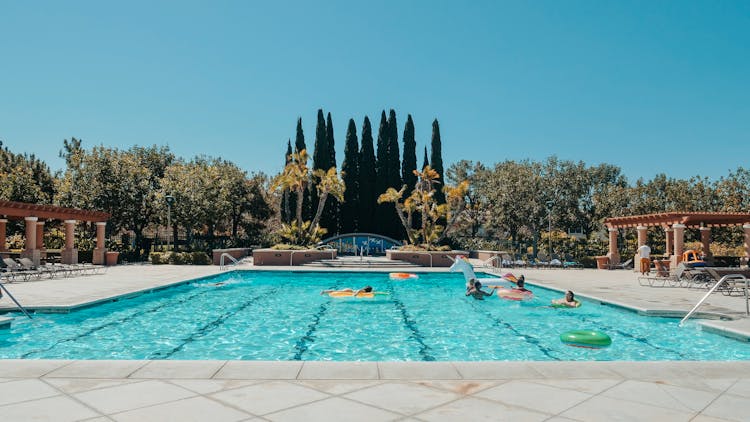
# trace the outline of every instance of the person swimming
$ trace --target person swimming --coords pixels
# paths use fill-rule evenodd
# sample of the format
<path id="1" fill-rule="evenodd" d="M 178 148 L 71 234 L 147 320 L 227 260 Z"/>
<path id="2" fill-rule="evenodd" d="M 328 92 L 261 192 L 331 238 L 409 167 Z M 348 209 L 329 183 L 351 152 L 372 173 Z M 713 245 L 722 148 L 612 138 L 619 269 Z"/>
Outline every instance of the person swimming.
<path id="1" fill-rule="evenodd" d="M 514 290 L 525 292 L 531 292 L 531 291 L 525 288 L 525 278 L 522 274 L 518 279 L 516 283 L 516 287 Z"/>
<path id="2" fill-rule="evenodd" d="M 489 292 L 490 293 L 481 290 L 482 285 L 480 281 L 476 280 L 471 288 L 467 288 L 466 296 L 471 296 L 477 300 L 483 300 L 485 296 L 490 296 L 494 293 L 494 289 Z"/>
<path id="3" fill-rule="evenodd" d="M 321 291 L 321 295 L 325 294 L 336 293 L 352 293 L 352 296 L 356 296 L 361 293 L 372 293 L 374 288 L 368 285 L 364 287 L 356 290 L 351 288 L 335 289 L 325 290 Z"/>
<path id="4" fill-rule="evenodd" d="M 570 307 L 578 307 L 579 303 L 575 299 L 574 293 L 571 290 L 567 290 L 564 298 L 556 299 L 552 301 L 552 305 L 558 305 Z"/>

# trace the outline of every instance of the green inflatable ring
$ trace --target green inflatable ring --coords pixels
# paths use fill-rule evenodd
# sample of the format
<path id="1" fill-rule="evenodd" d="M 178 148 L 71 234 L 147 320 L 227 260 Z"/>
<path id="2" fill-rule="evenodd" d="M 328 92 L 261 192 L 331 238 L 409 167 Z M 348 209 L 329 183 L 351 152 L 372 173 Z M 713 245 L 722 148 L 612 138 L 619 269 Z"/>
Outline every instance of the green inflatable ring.
<path id="1" fill-rule="evenodd" d="M 560 339 L 564 344 L 575 347 L 592 348 L 602 348 L 610 346 L 612 342 L 611 338 L 607 334 L 592 330 L 571 330 L 560 335 Z"/>

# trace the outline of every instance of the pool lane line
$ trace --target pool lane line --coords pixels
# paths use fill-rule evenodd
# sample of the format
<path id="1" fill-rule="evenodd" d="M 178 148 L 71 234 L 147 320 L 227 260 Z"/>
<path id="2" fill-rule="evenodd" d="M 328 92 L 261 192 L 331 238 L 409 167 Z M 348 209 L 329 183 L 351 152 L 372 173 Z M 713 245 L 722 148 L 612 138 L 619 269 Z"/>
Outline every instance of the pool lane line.
<path id="1" fill-rule="evenodd" d="M 437 360 L 431 355 L 431 347 L 425 343 L 425 339 L 419 330 L 415 322 L 409 315 L 405 305 L 400 300 L 395 293 L 393 284 L 389 279 L 386 290 L 389 292 L 390 299 L 393 301 L 396 308 L 401 314 L 404 325 L 411 333 L 409 337 L 414 339 L 419 345 L 419 350 L 418 352 L 423 361 L 433 361 Z"/>
<path id="2" fill-rule="evenodd" d="M 653 344 L 647 339 L 643 337 L 639 337 L 613 327 L 589 319 L 582 315 L 575 315 L 575 318 L 586 323 L 589 323 L 601 327 L 605 330 L 616 333 L 624 337 L 629 338 L 660 351 L 674 354 L 685 360 L 689 360 L 694 359 L 677 350 L 660 346 Z"/>
<path id="3" fill-rule="evenodd" d="M 477 303 L 470 303 L 477 311 L 481 310 L 480 314 L 483 313 L 496 324 L 495 325 L 501 328 L 506 328 L 518 336 L 522 337 L 526 342 L 535 346 L 546 356 L 555 361 L 561 361 L 562 359 L 552 355 L 551 353 L 555 350 L 543 346 L 539 339 L 533 336 L 522 333 L 509 323 L 504 321 L 481 308 L 479 308 Z"/>
<path id="4" fill-rule="evenodd" d="M 160 352 L 152 353 L 148 359 L 168 359 L 188 344 L 209 334 L 223 324 L 228 319 L 240 312 L 246 309 L 253 304 L 276 293 L 279 289 L 275 288 L 271 290 L 256 296 L 230 311 L 225 312 L 217 318 L 195 331 L 187 337 L 181 340 L 183 342 L 171 350 L 163 354 Z"/>
<path id="5" fill-rule="evenodd" d="M 305 352 L 308 350 L 308 342 L 315 342 L 314 335 L 321 320 L 327 311 L 331 303 L 330 300 L 321 304 L 317 312 L 313 315 L 312 322 L 308 326 L 305 334 L 297 340 L 294 347 L 295 353 L 291 360 L 301 361 Z M 340 288 L 341 282 L 339 282 L 325 290 L 337 290 Z"/>
<path id="6" fill-rule="evenodd" d="M 473 299 L 468 304 L 476 310 L 478 314 L 483 314 L 493 321 L 495 325 L 501 328 L 506 328 L 518 336 L 522 337 L 526 342 L 535 346 L 546 356 L 553 360 L 558 361 L 563 360 L 550 354 L 555 350 L 543 346 L 538 338 L 525 334 L 516 329 L 514 326 L 493 315 L 482 308 L 478 306 L 477 300 L 472 298 Z M 451 295 L 455 294 L 447 289 L 442 285 L 438 286 L 445 292 Z"/>
<path id="7" fill-rule="evenodd" d="M 50 351 L 62 344 L 69 342 L 73 342 L 88 336 L 103 329 L 131 321 L 136 318 L 145 315 L 156 312 L 168 306 L 177 305 L 189 301 L 198 296 L 211 292 L 212 290 L 208 289 L 176 301 L 168 301 L 160 305 L 153 308 L 141 311 L 138 311 L 126 317 L 97 326 L 75 336 L 57 341 L 49 347 L 28 351 L 19 358 L 24 359 L 35 353 L 41 353 Z"/>

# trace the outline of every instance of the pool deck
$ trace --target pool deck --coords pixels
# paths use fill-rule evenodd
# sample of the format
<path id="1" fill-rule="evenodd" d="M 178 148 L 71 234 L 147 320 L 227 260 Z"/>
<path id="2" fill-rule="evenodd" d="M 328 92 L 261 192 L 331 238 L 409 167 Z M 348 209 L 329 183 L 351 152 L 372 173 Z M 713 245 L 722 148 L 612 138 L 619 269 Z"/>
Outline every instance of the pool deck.
<path id="1" fill-rule="evenodd" d="M 207 420 L 211 422 L 257 420 L 359 420 L 464 421 L 468 420 L 595 421 L 603 420 L 750 421 L 750 362 L 385 362 L 117 361 L 17 360 L 0 360 L 0 413 L 2 420 L 98 421 Z M 217 267 L 142 266 L 135 265 L 110 268 L 106 274 L 7 284 L 8 289 L 26 306 L 57 312 L 142 293 L 218 273 Z M 647 314 L 689 310 L 706 292 L 701 289 L 641 287 L 632 271 L 560 270 L 518 270 L 509 271 L 525 275 L 529 283 L 560 290 L 572 289 L 580 296 L 616 303 Z M 734 321 L 703 320 L 699 323 L 740 336 L 750 335 L 750 319 L 744 316 L 744 298 L 713 294 L 702 310 L 732 316 Z M 14 308 L 7 297 L 0 300 L 0 310 Z"/>

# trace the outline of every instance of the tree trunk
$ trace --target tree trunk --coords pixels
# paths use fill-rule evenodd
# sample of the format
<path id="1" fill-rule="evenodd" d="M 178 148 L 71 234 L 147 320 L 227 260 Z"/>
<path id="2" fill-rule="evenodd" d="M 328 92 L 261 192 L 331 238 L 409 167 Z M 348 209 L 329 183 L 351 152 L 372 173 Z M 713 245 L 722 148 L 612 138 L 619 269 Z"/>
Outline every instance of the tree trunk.
<path id="1" fill-rule="evenodd" d="M 329 192 L 323 192 L 318 199 L 318 204 L 317 209 L 312 222 L 309 229 L 309 234 L 312 236 L 315 232 L 319 223 L 325 204 Z"/>

